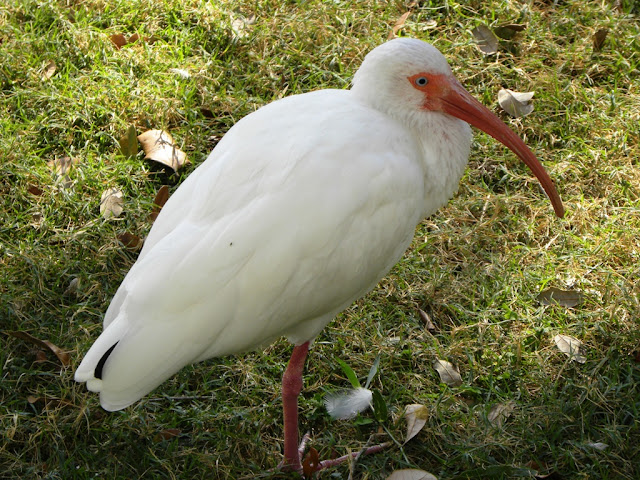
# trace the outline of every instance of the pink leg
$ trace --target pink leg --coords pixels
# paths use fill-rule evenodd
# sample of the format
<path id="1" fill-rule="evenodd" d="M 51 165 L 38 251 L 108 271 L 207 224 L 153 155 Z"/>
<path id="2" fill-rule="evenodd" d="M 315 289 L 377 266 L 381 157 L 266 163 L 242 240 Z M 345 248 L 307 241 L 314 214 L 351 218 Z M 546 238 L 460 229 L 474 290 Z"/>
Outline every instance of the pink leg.
<path id="1" fill-rule="evenodd" d="M 306 358 L 309 350 L 309 341 L 294 347 L 291 357 L 282 379 L 282 392 L 284 427 L 284 459 L 282 465 L 283 469 L 288 470 L 298 471 L 302 469 L 298 447 L 298 397 L 302 388 L 302 376 Z"/>
<path id="2" fill-rule="evenodd" d="M 287 367 L 283 375 L 282 384 L 282 392 L 284 427 L 284 459 L 278 467 L 286 471 L 302 471 L 301 459 L 307 442 L 310 438 L 308 433 L 303 438 L 302 443 L 298 446 L 298 399 L 303 383 L 302 376 L 310 342 L 305 343 L 294 347 Z M 318 462 L 314 467 L 314 471 L 332 467 L 351 459 L 357 459 L 360 455 L 374 454 L 390 446 L 390 441 L 385 443 L 369 447 L 357 452 L 335 459 Z"/>

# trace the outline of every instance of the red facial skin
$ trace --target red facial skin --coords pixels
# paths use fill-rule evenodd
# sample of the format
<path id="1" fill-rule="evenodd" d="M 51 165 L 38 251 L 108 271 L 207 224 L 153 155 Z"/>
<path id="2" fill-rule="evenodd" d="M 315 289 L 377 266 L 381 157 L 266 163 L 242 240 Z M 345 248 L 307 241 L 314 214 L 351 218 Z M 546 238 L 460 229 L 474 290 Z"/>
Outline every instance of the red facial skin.
<path id="1" fill-rule="evenodd" d="M 490 135 L 513 151 L 516 155 L 520 157 L 538 179 L 550 200 L 557 216 L 561 218 L 564 216 L 564 207 L 553 182 L 542 165 L 525 143 L 494 114 L 466 91 L 462 85 L 452 76 L 441 74 L 419 73 L 407 78 L 413 87 L 425 94 L 425 101 L 423 107 L 428 110 L 442 112 L 460 119 Z M 426 84 L 422 83 L 426 78 Z"/>

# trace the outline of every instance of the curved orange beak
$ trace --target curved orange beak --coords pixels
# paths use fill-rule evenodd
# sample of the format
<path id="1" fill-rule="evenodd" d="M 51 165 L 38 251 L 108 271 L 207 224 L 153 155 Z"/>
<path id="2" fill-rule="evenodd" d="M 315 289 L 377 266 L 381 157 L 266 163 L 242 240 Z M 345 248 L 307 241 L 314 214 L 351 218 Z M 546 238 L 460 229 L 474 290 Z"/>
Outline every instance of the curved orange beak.
<path id="1" fill-rule="evenodd" d="M 408 78 L 415 87 L 424 92 L 426 96 L 425 109 L 440 111 L 458 118 L 487 133 L 506 146 L 522 159 L 539 181 L 550 200 L 557 216 L 563 218 L 565 210 L 560 197 L 552 180 L 540 162 L 519 136 L 509 128 L 493 113 L 470 94 L 453 76 L 421 73 Z M 415 78 L 426 77 L 429 82 L 423 86 L 416 86 Z"/>

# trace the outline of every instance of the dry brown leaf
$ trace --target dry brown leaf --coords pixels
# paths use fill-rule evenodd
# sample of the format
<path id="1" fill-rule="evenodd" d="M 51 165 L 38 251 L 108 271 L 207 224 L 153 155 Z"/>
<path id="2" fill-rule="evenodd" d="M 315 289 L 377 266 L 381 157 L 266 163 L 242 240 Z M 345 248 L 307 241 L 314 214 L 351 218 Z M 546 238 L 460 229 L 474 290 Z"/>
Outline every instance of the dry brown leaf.
<path id="1" fill-rule="evenodd" d="M 493 32 L 499 37 L 508 40 L 512 39 L 518 32 L 523 31 L 526 27 L 526 25 L 520 24 L 506 24 L 494 28 Z"/>
<path id="2" fill-rule="evenodd" d="M 596 31 L 596 32 L 593 36 L 593 47 L 595 51 L 600 51 L 604 45 L 604 43 L 608 34 L 609 30 L 607 28 L 603 28 Z"/>
<path id="3" fill-rule="evenodd" d="M 153 204 L 154 204 L 153 209 L 150 215 L 150 219 L 152 222 L 156 219 L 160 212 L 162 208 L 168 199 L 169 197 L 169 188 L 167 185 L 163 185 L 158 191 L 154 199 Z"/>
<path id="4" fill-rule="evenodd" d="M 27 187 L 27 191 L 31 194 L 35 196 L 41 196 L 44 192 L 41 188 L 36 185 L 30 184 Z"/>
<path id="5" fill-rule="evenodd" d="M 16 338 L 18 338 L 51 352 L 56 356 L 63 366 L 68 366 L 70 363 L 70 355 L 66 352 L 62 350 L 51 342 L 47 340 L 41 340 L 37 338 L 26 332 L 20 331 L 8 331 L 7 334 Z"/>
<path id="6" fill-rule="evenodd" d="M 35 362 L 38 363 L 45 363 L 48 359 L 46 353 L 42 350 L 37 350 L 35 353 L 36 357 Z"/>
<path id="7" fill-rule="evenodd" d="M 214 113 L 211 109 L 205 107 L 201 107 L 200 110 L 201 114 L 206 118 L 212 119 L 210 118 L 215 118 L 215 114 Z"/>
<path id="8" fill-rule="evenodd" d="M 161 130 L 148 130 L 137 137 L 145 153 L 145 159 L 152 160 L 167 166 L 176 171 L 189 162 L 185 153 L 176 146 L 172 137 L 168 132 Z"/>
<path id="9" fill-rule="evenodd" d="M 534 109 L 533 105 L 531 102 L 535 92 L 517 92 L 507 89 L 501 89 L 498 94 L 498 101 L 500 105 L 507 113 L 516 118 L 522 117 L 530 114 Z"/>
<path id="10" fill-rule="evenodd" d="M 582 300 L 582 292 L 575 290 L 564 290 L 553 287 L 545 290 L 537 296 L 537 300 L 544 305 L 559 305 L 568 308 L 572 308 L 580 304 Z"/>
<path id="11" fill-rule="evenodd" d="M 131 124 L 127 129 L 127 131 L 125 135 L 119 139 L 119 143 L 122 155 L 128 158 L 137 156 L 138 150 L 138 142 L 136 128 Z"/>
<path id="12" fill-rule="evenodd" d="M 540 471 L 549 472 L 549 466 L 545 463 L 540 463 L 535 460 L 530 460 L 525 466 L 536 472 L 535 479 L 545 479 L 550 477 L 554 475 L 554 473 L 549 473 L 541 474 Z"/>
<path id="13" fill-rule="evenodd" d="M 109 38 L 113 44 L 114 44 L 117 49 L 120 49 L 127 44 L 127 40 L 125 36 L 121 34 L 114 34 L 109 36 Z"/>
<path id="14" fill-rule="evenodd" d="M 139 34 L 135 33 L 128 38 L 122 34 L 114 34 L 109 36 L 109 38 L 114 45 L 118 50 L 126 45 L 134 43 L 140 40 Z M 147 41 L 153 39 L 154 37 L 146 38 L 143 40 Z M 151 43 L 153 42 L 148 42 Z"/>
<path id="15" fill-rule="evenodd" d="M 504 403 L 499 403 L 493 406 L 490 411 L 488 415 L 488 419 L 491 424 L 501 427 L 513 411 L 515 407 L 515 403 L 511 401 Z"/>
<path id="16" fill-rule="evenodd" d="M 406 443 L 418 434 L 422 430 L 425 425 L 429 415 L 428 409 L 424 405 L 418 404 L 411 404 L 406 406 L 404 415 L 407 422 L 407 431 L 404 443 Z"/>
<path id="17" fill-rule="evenodd" d="M 449 362 L 444 360 L 436 359 L 433 363 L 433 367 L 438 373 L 442 382 L 448 385 L 454 387 L 462 385 L 462 379 L 457 368 Z"/>
<path id="18" fill-rule="evenodd" d="M 166 429 L 159 432 L 153 437 L 153 441 L 156 443 L 174 438 L 181 434 L 181 429 L 171 428 L 170 429 Z"/>
<path id="19" fill-rule="evenodd" d="M 554 337 L 554 341 L 559 350 L 570 358 L 571 360 L 581 364 L 586 362 L 586 358 L 582 355 L 579 352 L 582 342 L 574 337 L 565 335 L 557 335 Z"/>
<path id="20" fill-rule="evenodd" d="M 479 25 L 479 26 L 473 29 L 472 33 L 477 43 L 477 47 L 483 54 L 488 55 L 494 54 L 498 52 L 499 42 L 497 38 L 491 30 L 487 26 L 483 25 Z"/>
<path id="21" fill-rule="evenodd" d="M 429 315 L 421 309 L 418 309 L 419 313 L 420 316 L 428 331 L 432 333 L 436 331 L 437 330 L 431 319 Z"/>
<path id="22" fill-rule="evenodd" d="M 303 471 L 305 478 L 312 478 L 313 474 L 317 469 L 320 462 L 318 453 L 316 449 L 312 447 L 310 447 L 302 463 Z"/>
<path id="23" fill-rule="evenodd" d="M 33 405 L 42 403 L 45 408 L 63 406 L 73 406 L 73 403 L 59 398 L 51 397 L 37 397 L 33 395 L 29 395 L 27 398 L 27 402 Z"/>
<path id="24" fill-rule="evenodd" d="M 123 211 L 123 192 L 116 188 L 109 188 L 102 193 L 100 204 L 100 214 L 106 219 L 120 216 Z"/>
<path id="25" fill-rule="evenodd" d="M 385 480 L 437 480 L 437 477 L 425 471 L 416 469 L 404 469 L 395 471 Z"/>
<path id="26" fill-rule="evenodd" d="M 130 232 L 126 232 L 117 235 L 118 240 L 124 245 L 124 247 L 130 250 L 136 251 L 141 249 L 144 242 L 142 238 L 134 234 L 128 233 Z"/>
<path id="27" fill-rule="evenodd" d="M 395 38 L 396 34 L 402 29 L 406 21 L 412 12 L 408 11 L 401 15 L 392 28 L 388 35 L 388 40 Z"/>
<path id="28" fill-rule="evenodd" d="M 42 71 L 42 75 L 41 77 L 43 81 L 49 80 L 55 73 L 57 68 L 55 61 L 51 60 L 45 65 L 45 66 Z"/>

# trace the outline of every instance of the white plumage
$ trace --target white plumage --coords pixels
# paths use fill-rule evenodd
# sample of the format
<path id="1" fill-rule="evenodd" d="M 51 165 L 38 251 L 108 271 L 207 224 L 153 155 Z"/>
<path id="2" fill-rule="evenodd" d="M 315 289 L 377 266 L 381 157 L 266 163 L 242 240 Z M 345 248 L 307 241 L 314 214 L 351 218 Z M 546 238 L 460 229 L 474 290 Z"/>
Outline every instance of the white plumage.
<path id="1" fill-rule="evenodd" d="M 104 318 L 104 330 L 78 367 L 75 378 L 100 394 L 102 407 L 115 411 L 134 403 L 188 363 L 258 348 L 284 335 L 297 346 L 313 339 L 336 314 L 373 288 L 398 260 L 411 242 L 416 225 L 447 202 L 454 193 L 467 163 L 471 139 L 469 121 L 483 128 L 474 117 L 465 116 L 467 100 L 443 56 L 432 46 L 418 40 L 395 39 L 371 51 L 356 74 L 352 90 L 323 90 L 278 100 L 245 117 L 229 130 L 207 159 L 186 180 L 165 205 L 152 228 L 139 257 L 118 290 Z M 556 206 L 558 194 L 541 179 Z M 480 109 L 476 101 L 469 109 Z M 421 74 L 430 85 L 423 86 Z"/>

